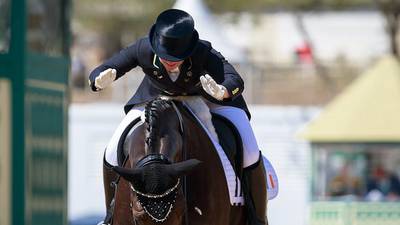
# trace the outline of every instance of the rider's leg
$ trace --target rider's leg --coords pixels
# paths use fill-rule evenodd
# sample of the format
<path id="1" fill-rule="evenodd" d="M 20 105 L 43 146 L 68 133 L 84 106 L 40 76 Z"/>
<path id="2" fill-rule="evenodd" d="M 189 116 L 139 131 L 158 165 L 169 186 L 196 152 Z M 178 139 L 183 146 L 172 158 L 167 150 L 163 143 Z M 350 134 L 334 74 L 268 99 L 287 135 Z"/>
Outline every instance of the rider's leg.
<path id="1" fill-rule="evenodd" d="M 209 109 L 213 112 L 223 116 L 231 121 L 237 129 L 242 139 L 243 145 L 243 168 L 244 166 L 242 183 L 246 207 L 248 208 L 249 225 L 267 224 L 266 215 L 267 198 L 266 194 L 267 194 L 265 169 L 263 164 L 263 160 L 259 150 L 257 142 L 249 121 L 245 112 L 239 108 L 228 106 L 223 106 L 212 104 Z"/>
<path id="2" fill-rule="evenodd" d="M 248 167 L 244 168 L 243 173 L 242 181 L 245 204 L 247 204 L 248 214 L 249 220 L 249 224 L 253 225 L 257 224 L 268 224 L 266 215 L 267 209 L 267 201 L 266 176 L 264 167 L 263 160 L 261 153 L 258 162 Z"/>
<path id="3" fill-rule="evenodd" d="M 103 164 L 103 181 L 105 196 L 106 213 L 106 217 L 105 218 L 101 224 L 111 224 L 112 215 L 112 211 L 110 211 L 111 202 L 112 202 L 114 196 L 115 190 L 115 186 L 111 183 L 117 180 L 118 175 L 112 170 L 112 165 L 109 164 L 104 157 Z"/>
<path id="4" fill-rule="evenodd" d="M 111 168 L 118 165 L 117 152 L 117 148 L 119 140 L 122 134 L 125 129 L 132 121 L 141 116 L 143 109 L 139 108 L 137 109 L 131 109 L 121 122 L 115 131 L 106 148 L 104 156 L 103 165 L 103 180 L 105 197 L 105 201 L 107 213 L 105 220 L 101 224 L 107 224 L 112 221 L 106 221 L 112 218 L 109 211 L 111 203 L 114 197 L 115 190 L 112 184 L 117 178 L 117 174 Z"/>
<path id="5" fill-rule="evenodd" d="M 210 111 L 218 114 L 228 119 L 234 124 L 238 131 L 242 139 L 244 155 L 243 153 L 243 167 L 245 168 L 250 166 L 258 162 L 259 158 L 259 149 L 254 133 L 247 116 L 244 110 L 236 107 L 228 106 L 224 106 L 213 104 L 210 107 Z"/>

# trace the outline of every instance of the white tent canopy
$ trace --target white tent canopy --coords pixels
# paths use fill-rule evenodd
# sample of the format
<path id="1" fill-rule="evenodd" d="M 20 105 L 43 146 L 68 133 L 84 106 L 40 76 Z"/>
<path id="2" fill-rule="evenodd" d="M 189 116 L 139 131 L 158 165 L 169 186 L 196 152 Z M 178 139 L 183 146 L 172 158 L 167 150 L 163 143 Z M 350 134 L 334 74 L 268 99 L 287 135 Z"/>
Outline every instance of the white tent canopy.
<path id="1" fill-rule="evenodd" d="M 218 51 L 222 53 L 230 62 L 235 63 L 240 63 L 246 61 L 246 57 L 243 49 L 239 46 L 235 45 L 225 36 L 216 20 L 202 0 L 177 0 L 173 8 L 179 9 L 183 10 L 187 12 L 194 18 L 195 24 L 195 28 L 199 33 L 200 38 L 211 42 L 213 47 Z"/>

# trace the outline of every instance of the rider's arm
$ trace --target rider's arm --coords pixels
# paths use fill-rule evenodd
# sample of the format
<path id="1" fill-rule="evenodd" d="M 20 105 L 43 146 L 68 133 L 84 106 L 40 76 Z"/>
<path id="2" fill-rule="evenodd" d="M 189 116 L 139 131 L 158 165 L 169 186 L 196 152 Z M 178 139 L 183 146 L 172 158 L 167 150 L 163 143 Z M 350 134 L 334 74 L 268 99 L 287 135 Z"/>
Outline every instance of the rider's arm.
<path id="1" fill-rule="evenodd" d="M 208 54 L 207 58 L 205 62 L 205 69 L 210 76 L 214 78 L 216 82 L 222 85 L 226 88 L 227 93 L 225 93 L 223 101 L 230 101 L 241 94 L 244 89 L 244 83 L 242 79 L 238 73 L 230 63 L 223 57 L 221 53 L 217 52 L 215 49 L 211 49 Z"/>
<path id="2" fill-rule="evenodd" d="M 92 71 L 89 78 L 90 85 L 93 91 L 97 91 L 97 89 L 94 84 L 95 84 L 95 80 L 98 75 L 102 72 L 110 68 L 115 69 L 116 71 L 116 80 L 132 69 L 138 65 L 138 54 L 141 43 L 141 41 L 139 41 L 123 49 L 118 53 L 114 55 Z"/>

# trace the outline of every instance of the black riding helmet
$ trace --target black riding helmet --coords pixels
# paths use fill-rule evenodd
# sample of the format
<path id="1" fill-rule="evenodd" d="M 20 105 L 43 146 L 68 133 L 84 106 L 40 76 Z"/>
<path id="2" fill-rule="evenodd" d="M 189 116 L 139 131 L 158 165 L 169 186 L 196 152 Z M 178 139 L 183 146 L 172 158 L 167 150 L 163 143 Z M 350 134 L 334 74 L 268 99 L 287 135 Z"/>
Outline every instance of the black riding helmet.
<path id="1" fill-rule="evenodd" d="M 194 28 L 194 20 L 188 13 L 182 10 L 174 9 L 167 9 L 158 16 L 155 24 L 150 28 L 149 37 L 152 49 L 161 58 L 170 61 L 180 61 L 190 56 L 194 51 L 199 39 L 199 34 Z"/>

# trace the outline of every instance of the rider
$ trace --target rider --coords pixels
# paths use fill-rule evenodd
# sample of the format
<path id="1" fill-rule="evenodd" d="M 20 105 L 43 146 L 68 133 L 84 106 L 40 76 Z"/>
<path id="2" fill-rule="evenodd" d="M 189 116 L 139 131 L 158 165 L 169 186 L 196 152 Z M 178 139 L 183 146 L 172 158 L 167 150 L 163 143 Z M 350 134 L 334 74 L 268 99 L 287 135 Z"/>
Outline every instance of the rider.
<path id="1" fill-rule="evenodd" d="M 249 122 L 250 114 L 242 94 L 244 87 L 243 80 L 234 68 L 219 52 L 212 48 L 211 43 L 199 39 L 199 34 L 194 28 L 194 22 L 192 17 L 184 11 L 175 9 L 168 9 L 159 15 L 155 23 L 151 28 L 148 36 L 140 39 L 113 56 L 91 72 L 89 79 L 92 90 L 99 91 L 105 88 L 136 66 L 140 66 L 146 75 L 136 92 L 124 108 L 126 115 L 116 130 L 105 150 L 103 173 L 106 203 L 106 208 L 110 206 L 114 193 L 111 183 L 117 178 L 111 167 L 118 165 L 117 154 L 117 147 L 120 136 L 129 123 L 138 117 L 143 109 L 143 104 L 154 99 L 160 95 L 178 96 L 193 95 L 202 96 L 209 106 L 210 111 L 221 115 L 230 120 L 237 128 L 242 138 L 244 153 L 243 165 L 244 169 L 243 174 L 244 185 L 243 190 L 247 208 L 250 216 L 254 221 L 249 224 L 266 224 L 266 193 L 265 174 L 263 162 L 254 134 Z M 251 196 L 264 196 L 256 198 Z"/>

